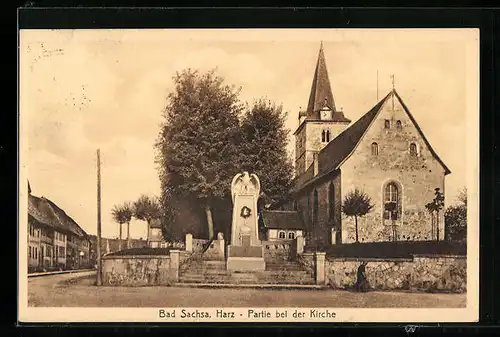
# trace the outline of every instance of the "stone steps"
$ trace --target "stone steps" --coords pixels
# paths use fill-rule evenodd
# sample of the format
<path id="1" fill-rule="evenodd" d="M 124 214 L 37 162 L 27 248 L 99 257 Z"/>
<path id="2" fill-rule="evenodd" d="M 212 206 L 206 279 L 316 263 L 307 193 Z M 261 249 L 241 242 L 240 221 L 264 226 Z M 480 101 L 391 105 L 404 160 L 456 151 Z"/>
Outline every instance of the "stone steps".
<path id="1" fill-rule="evenodd" d="M 274 261 L 266 263 L 266 270 L 257 272 L 231 272 L 227 270 L 225 261 L 208 261 L 194 260 L 180 268 L 179 283 L 194 283 L 199 284 L 203 283 L 210 284 L 294 284 L 311 285 L 315 284 L 314 276 L 295 261 Z"/>

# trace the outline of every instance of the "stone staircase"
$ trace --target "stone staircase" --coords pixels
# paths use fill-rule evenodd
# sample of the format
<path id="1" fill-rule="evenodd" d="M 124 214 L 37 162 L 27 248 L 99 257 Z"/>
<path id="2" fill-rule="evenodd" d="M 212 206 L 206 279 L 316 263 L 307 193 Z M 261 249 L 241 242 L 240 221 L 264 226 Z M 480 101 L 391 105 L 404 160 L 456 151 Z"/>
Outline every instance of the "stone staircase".
<path id="1" fill-rule="evenodd" d="M 266 270 L 257 272 L 231 272 L 227 270 L 225 261 L 210 261 L 199 259 L 197 260 L 192 260 L 180 267 L 179 274 L 179 283 L 186 283 L 223 284 L 275 284 L 279 285 L 290 284 L 311 285 L 315 284 L 315 279 L 312 273 L 304 269 L 301 265 L 294 261 L 272 261 L 266 262 Z"/>

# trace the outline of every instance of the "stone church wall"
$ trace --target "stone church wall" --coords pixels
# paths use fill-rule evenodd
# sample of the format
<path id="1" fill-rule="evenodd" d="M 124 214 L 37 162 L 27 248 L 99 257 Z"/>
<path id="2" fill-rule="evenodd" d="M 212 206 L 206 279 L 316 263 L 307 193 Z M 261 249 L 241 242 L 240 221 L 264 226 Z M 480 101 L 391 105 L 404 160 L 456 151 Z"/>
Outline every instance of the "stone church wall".
<path id="1" fill-rule="evenodd" d="M 385 186 L 390 182 L 395 182 L 399 189 L 401 210 L 400 216 L 396 223 L 398 240 L 430 240 L 436 238 L 437 232 L 432 230 L 431 215 L 425 210 L 425 204 L 431 201 L 434 197 L 435 188 L 439 188 L 444 194 L 444 169 L 428 148 L 423 139 L 410 119 L 396 99 L 394 110 L 389 99 L 361 141 L 352 155 L 342 166 L 342 191 L 343 197 L 356 188 L 362 189 L 372 200 L 374 207 L 372 211 L 363 218 L 358 219 L 358 225 L 360 241 L 387 241 L 392 239 L 392 221 L 383 219 L 384 201 L 383 195 Z M 354 218 L 342 218 L 343 226 L 343 243 L 354 242 Z M 439 239 L 444 240 L 444 211 L 439 215 Z M 410 155 L 409 148 L 411 143 L 417 144 L 418 149 L 417 156 Z M 372 155 L 372 146 L 374 142 L 378 144 L 378 155 Z M 385 123 L 387 119 L 390 123 L 390 129 L 385 129 Z M 397 126 L 397 121 L 401 121 L 401 127 Z"/>

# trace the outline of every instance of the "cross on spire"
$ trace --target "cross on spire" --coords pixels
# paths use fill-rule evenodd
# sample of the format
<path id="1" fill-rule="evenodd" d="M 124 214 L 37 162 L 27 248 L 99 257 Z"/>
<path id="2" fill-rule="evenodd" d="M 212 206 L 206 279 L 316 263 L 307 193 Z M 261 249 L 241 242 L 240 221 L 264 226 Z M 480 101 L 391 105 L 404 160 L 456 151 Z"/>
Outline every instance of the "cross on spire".
<path id="1" fill-rule="evenodd" d="M 394 91 L 395 87 L 395 75 L 393 74 L 391 75 L 392 83 L 392 88 Z"/>

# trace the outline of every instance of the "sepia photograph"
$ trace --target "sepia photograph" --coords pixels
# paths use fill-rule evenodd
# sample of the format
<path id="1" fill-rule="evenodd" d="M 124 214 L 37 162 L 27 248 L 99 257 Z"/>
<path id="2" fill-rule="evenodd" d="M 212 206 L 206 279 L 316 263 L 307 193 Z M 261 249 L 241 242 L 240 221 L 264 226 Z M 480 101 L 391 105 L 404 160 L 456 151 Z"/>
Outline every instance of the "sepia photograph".
<path id="1" fill-rule="evenodd" d="M 26 322 L 470 322 L 478 320 L 479 266 L 479 29 L 141 29 L 35 30 L 19 31 L 19 321 Z"/>

